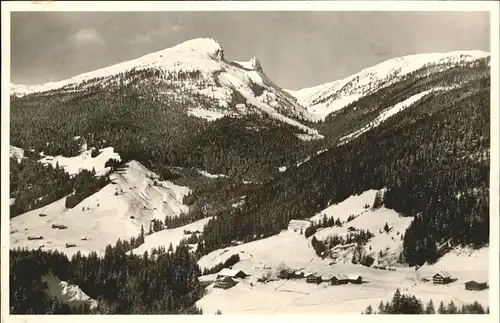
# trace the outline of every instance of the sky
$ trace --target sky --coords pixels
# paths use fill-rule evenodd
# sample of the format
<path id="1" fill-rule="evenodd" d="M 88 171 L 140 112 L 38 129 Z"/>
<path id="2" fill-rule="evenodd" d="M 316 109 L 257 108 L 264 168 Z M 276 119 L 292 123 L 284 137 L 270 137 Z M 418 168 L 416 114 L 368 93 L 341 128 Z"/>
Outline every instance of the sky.
<path id="1" fill-rule="evenodd" d="M 299 89 L 337 80 L 358 72 L 363 69 L 392 58 L 411 54 L 460 50 L 479 50 L 490 51 L 489 13 L 474 12 L 268 12 L 13 12 L 11 16 L 11 83 L 31 85 L 61 80 L 75 75 L 139 57 L 152 52 L 164 49 L 193 38 L 210 37 L 220 42 L 223 46 L 226 60 L 247 61 L 254 56 L 258 58 L 266 74 L 279 86 L 289 89 Z"/>

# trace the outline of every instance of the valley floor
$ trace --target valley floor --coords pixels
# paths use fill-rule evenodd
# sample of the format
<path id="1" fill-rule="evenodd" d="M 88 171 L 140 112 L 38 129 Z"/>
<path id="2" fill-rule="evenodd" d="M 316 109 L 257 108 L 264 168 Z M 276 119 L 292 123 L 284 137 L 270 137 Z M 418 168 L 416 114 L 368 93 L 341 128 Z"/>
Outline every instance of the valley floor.
<path id="1" fill-rule="evenodd" d="M 437 308 L 442 300 L 445 305 L 452 301 L 459 306 L 477 301 L 484 306 L 489 306 L 489 289 L 478 291 L 465 291 L 464 283 L 469 280 L 488 281 L 488 263 L 489 247 L 474 251 L 464 250 L 456 250 L 445 256 L 436 264 L 422 267 L 417 271 L 413 268 L 398 268 L 394 271 L 376 269 L 348 263 L 332 264 L 331 259 L 322 259 L 315 255 L 309 240 L 294 232 L 283 232 L 282 234 L 265 239 L 213 252 L 199 260 L 200 267 L 209 267 L 225 260 L 234 254 L 239 254 L 241 261 L 233 266 L 233 269 L 244 271 L 249 277 L 235 280 L 240 281 L 234 287 L 227 289 L 214 288 L 214 283 L 207 287 L 207 294 L 196 303 L 207 314 L 212 314 L 219 310 L 224 314 L 237 314 L 254 313 L 258 314 L 275 313 L 348 313 L 359 314 L 370 305 L 375 311 L 381 300 L 390 301 L 398 287 L 403 294 L 414 295 L 426 304 L 431 298 Z M 265 283 L 256 281 L 267 272 L 275 273 L 282 263 L 293 269 L 299 269 L 320 275 L 337 274 L 360 274 L 363 278 L 363 284 L 350 284 L 334 286 L 325 283 L 315 284 L 307 283 L 305 279 L 283 280 L 276 280 Z M 420 281 L 425 277 L 430 277 L 440 270 L 446 270 L 457 280 L 447 285 L 435 285 L 431 282 Z M 216 275 L 201 276 L 199 281 L 212 282 Z"/>

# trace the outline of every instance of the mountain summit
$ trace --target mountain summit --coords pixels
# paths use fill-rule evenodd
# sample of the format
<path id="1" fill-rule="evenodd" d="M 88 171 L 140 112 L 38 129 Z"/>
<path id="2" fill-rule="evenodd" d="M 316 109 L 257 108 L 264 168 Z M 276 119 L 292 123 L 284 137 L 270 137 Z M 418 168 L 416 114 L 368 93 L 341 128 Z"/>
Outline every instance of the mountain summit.
<path id="1" fill-rule="evenodd" d="M 75 76 L 66 80 L 34 86 L 28 86 L 11 84 L 11 94 L 19 96 L 35 93 L 45 93 L 51 91 L 81 91 L 97 87 L 105 89 L 114 84 L 128 84 L 136 81 L 136 89 L 144 86 L 157 88 L 157 100 L 161 101 L 167 95 L 178 97 L 182 96 L 181 100 L 192 100 L 193 96 L 204 97 L 206 102 L 202 104 L 196 103 L 187 111 L 190 115 L 212 121 L 228 115 L 235 117 L 248 114 L 266 116 L 296 128 L 299 135 L 306 135 L 308 139 L 322 139 L 318 131 L 301 123 L 301 120 L 314 120 L 314 116 L 298 104 L 286 93 L 272 83 L 264 73 L 259 61 L 254 57 L 248 62 L 229 62 L 224 59 L 224 50 L 217 41 L 207 38 L 200 38 L 187 41 L 170 48 L 143 56 L 139 58 Z M 156 79 L 151 85 L 151 76 Z M 181 86 L 184 91 L 176 91 Z"/>

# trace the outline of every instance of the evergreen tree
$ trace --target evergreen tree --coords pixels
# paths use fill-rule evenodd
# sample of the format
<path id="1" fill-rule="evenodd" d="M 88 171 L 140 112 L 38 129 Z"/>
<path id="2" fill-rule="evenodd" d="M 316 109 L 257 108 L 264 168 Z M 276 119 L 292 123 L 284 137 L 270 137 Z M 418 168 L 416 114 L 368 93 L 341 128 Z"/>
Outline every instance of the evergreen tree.
<path id="1" fill-rule="evenodd" d="M 434 306 L 432 299 L 428 302 L 428 303 L 426 307 L 425 314 L 436 314 Z"/>
<path id="2" fill-rule="evenodd" d="M 446 314 L 457 314 L 457 309 L 453 301 L 450 301 L 450 302 L 447 307 L 446 312 Z"/>
<path id="3" fill-rule="evenodd" d="M 441 301 L 438 309 L 438 314 L 446 314 L 446 309 L 445 309 L 443 301 Z"/>

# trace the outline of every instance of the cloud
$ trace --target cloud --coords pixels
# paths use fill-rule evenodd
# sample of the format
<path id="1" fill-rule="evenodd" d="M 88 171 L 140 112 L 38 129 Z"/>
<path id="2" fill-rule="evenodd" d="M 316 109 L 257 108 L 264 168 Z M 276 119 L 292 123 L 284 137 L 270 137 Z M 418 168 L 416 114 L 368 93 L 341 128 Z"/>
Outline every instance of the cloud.
<path id="1" fill-rule="evenodd" d="M 80 30 L 71 36 L 71 41 L 75 42 L 75 43 L 83 45 L 94 44 L 104 44 L 104 40 L 100 34 L 95 30 L 90 28 L 86 28 Z"/>

